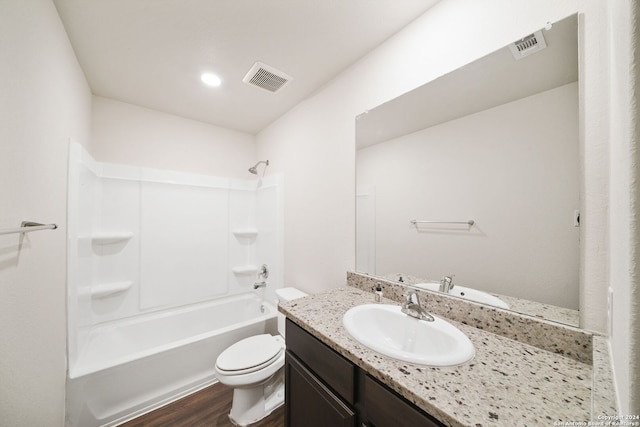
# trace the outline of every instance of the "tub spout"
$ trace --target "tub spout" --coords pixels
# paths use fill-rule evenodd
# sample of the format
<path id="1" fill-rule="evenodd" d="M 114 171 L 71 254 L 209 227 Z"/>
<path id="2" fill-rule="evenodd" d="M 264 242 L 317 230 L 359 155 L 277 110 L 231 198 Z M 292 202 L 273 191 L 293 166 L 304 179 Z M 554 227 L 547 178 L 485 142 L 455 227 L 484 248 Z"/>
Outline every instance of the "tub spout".
<path id="1" fill-rule="evenodd" d="M 260 288 L 263 288 L 267 286 L 267 282 L 263 280 L 262 281 L 256 282 L 253 285 L 253 289 L 256 290 Z"/>

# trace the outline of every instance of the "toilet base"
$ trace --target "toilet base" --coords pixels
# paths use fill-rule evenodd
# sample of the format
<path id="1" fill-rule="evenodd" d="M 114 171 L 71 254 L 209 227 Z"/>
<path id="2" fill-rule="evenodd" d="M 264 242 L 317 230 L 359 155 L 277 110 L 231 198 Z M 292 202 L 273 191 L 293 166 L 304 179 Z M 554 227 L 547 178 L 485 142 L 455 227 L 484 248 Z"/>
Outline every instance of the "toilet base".
<path id="1" fill-rule="evenodd" d="M 284 404 L 284 369 L 281 369 L 269 379 L 263 383 L 249 388 L 234 388 L 232 407 L 228 417 L 233 424 L 243 427 L 256 422 L 264 418 L 272 413 L 276 409 Z"/>

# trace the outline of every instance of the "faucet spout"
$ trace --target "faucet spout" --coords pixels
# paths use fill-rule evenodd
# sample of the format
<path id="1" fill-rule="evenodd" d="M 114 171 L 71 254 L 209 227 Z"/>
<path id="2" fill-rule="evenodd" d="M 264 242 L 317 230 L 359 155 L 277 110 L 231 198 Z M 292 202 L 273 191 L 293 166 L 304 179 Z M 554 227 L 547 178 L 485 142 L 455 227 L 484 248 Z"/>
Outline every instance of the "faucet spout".
<path id="1" fill-rule="evenodd" d="M 433 316 L 426 311 L 420 304 L 419 298 L 417 294 L 412 291 L 408 291 L 405 295 L 407 299 L 402 305 L 401 312 L 417 319 L 432 322 L 435 320 Z"/>
<path id="2" fill-rule="evenodd" d="M 253 289 L 256 290 L 260 288 L 266 288 L 267 284 L 268 283 L 264 280 L 256 282 L 253 285 Z"/>

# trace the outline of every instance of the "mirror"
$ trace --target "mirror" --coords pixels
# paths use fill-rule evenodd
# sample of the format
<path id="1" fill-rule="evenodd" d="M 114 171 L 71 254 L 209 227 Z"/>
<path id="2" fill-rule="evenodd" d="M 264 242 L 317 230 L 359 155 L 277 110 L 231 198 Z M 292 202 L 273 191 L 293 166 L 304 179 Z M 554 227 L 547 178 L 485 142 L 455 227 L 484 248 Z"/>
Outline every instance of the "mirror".
<path id="1" fill-rule="evenodd" d="M 575 14 L 529 36 L 358 116 L 356 122 L 356 271 L 469 299 L 576 326 L 579 321 L 579 221 L 580 179 L 578 97 L 578 23 Z"/>

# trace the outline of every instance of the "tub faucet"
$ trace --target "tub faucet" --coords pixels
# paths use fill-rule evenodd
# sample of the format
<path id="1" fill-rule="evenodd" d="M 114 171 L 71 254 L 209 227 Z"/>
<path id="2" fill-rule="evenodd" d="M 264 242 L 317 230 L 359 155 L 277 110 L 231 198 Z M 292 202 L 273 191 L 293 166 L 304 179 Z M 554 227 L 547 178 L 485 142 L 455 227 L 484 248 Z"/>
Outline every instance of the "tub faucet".
<path id="1" fill-rule="evenodd" d="M 454 286 L 452 282 L 452 276 L 443 276 L 443 277 L 440 282 L 439 291 L 442 292 L 446 293 L 450 293 L 450 290 L 454 288 Z"/>
<path id="2" fill-rule="evenodd" d="M 263 264 L 258 272 L 258 281 L 253 284 L 253 289 L 256 290 L 259 288 L 262 288 L 267 286 L 267 284 L 266 280 L 269 276 L 269 272 L 267 264 Z"/>
<path id="3" fill-rule="evenodd" d="M 253 289 L 256 290 L 259 288 L 263 288 L 267 286 L 267 282 L 264 280 L 260 280 L 262 281 L 255 282 L 253 285 Z"/>
<path id="4" fill-rule="evenodd" d="M 417 319 L 432 322 L 435 320 L 433 316 L 427 312 L 420 304 L 419 298 L 417 294 L 413 291 L 409 291 L 405 294 L 406 300 L 402 305 L 401 312 Z"/>

